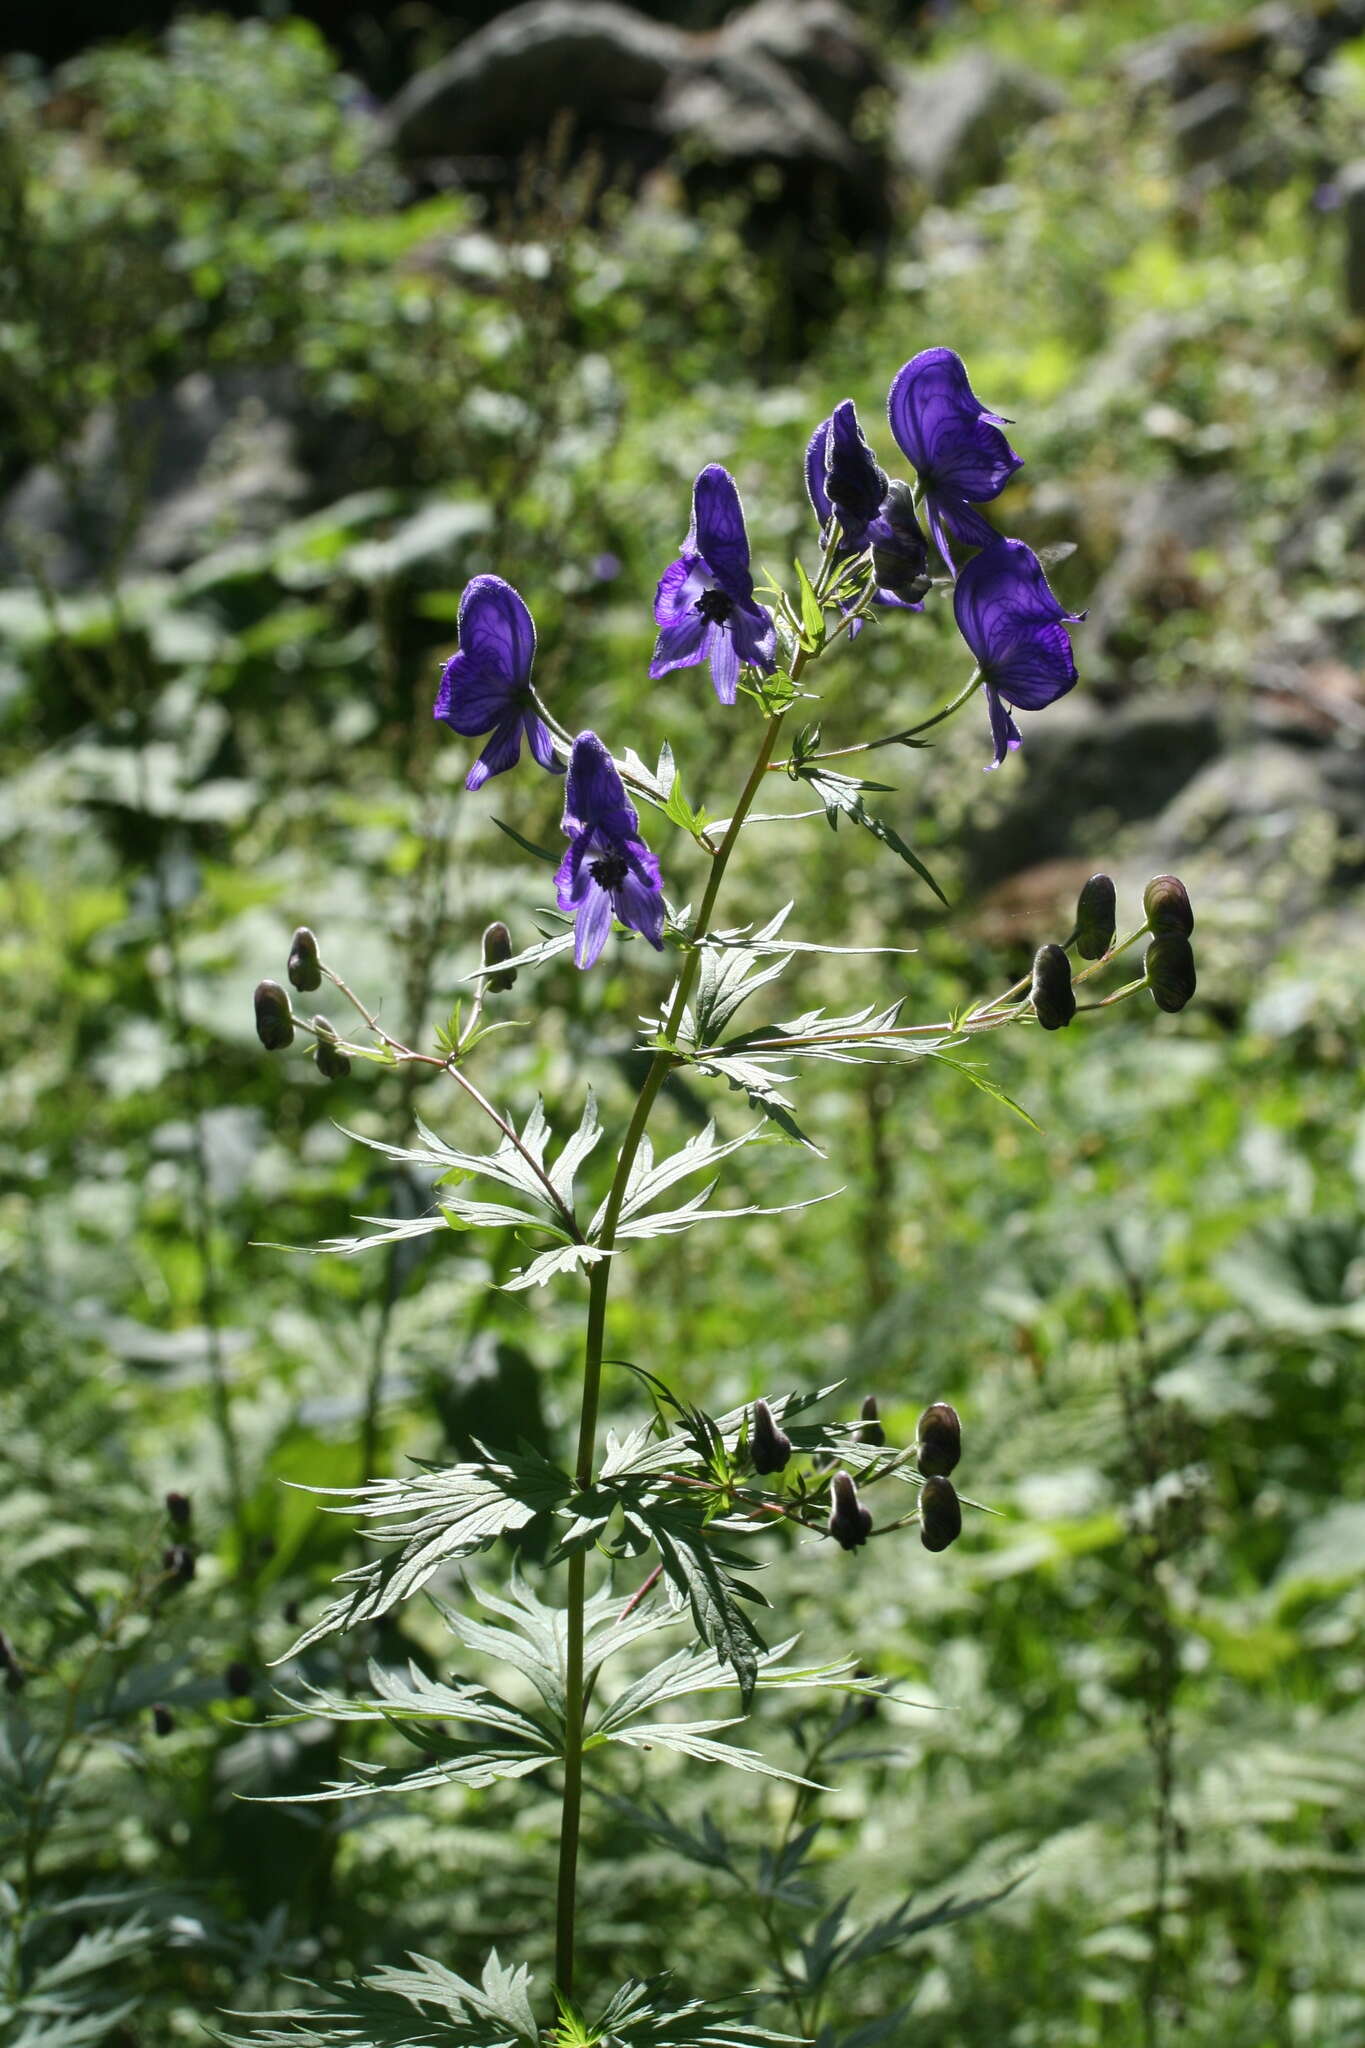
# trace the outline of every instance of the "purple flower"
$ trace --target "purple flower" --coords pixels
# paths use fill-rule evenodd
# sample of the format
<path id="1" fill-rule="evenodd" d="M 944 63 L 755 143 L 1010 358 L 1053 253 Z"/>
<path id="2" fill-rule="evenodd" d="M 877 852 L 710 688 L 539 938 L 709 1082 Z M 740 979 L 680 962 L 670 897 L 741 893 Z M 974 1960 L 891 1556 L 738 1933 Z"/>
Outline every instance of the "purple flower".
<path id="1" fill-rule="evenodd" d="M 951 573 L 956 573 L 949 543 L 949 533 L 968 546 L 988 548 L 999 536 L 974 506 L 995 499 L 1022 462 L 1000 430 L 1009 421 L 983 407 L 972 391 L 962 359 L 951 349 L 940 347 L 923 351 L 903 366 L 893 381 L 887 404 L 892 434 L 917 473 L 924 492 L 931 535 Z"/>
<path id="2" fill-rule="evenodd" d="M 562 828 L 571 842 L 555 876 L 559 908 L 576 913 L 575 961 L 579 968 L 589 968 L 601 954 L 614 916 L 661 951 L 664 914 L 659 863 L 640 837 L 637 813 L 627 800 L 621 778 L 608 751 L 593 732 L 581 732 L 574 742 L 568 770 Z"/>
<path id="3" fill-rule="evenodd" d="M 776 633 L 771 613 L 754 601 L 749 549 L 741 502 L 733 479 L 723 467 L 713 464 L 703 469 L 695 481 L 692 520 L 680 558 L 669 567 L 658 585 L 654 613 L 660 629 L 648 674 L 656 679 L 673 670 L 710 660 L 713 683 L 721 703 L 734 704 L 741 662 L 768 676 L 775 670 Z"/>
<path id="4" fill-rule="evenodd" d="M 836 520 L 842 536 L 836 552 L 840 559 L 871 548 L 876 583 L 875 604 L 922 611 L 922 600 L 928 585 L 926 548 L 908 484 L 887 481 L 861 432 L 853 403 L 845 399 L 817 429 L 806 449 L 807 490 L 823 532 Z M 851 636 L 861 629 L 860 619 L 849 628 Z"/>
<path id="5" fill-rule="evenodd" d="M 536 646 L 535 626 L 526 604 L 515 589 L 496 575 L 479 575 L 469 582 L 462 595 L 458 618 L 459 651 L 447 662 L 434 706 L 434 716 L 463 736 L 489 735 L 488 742 L 466 777 L 466 788 L 473 792 L 491 777 L 513 767 L 519 759 L 523 729 L 536 762 L 551 772 L 559 772 L 549 731 L 536 712 L 529 679 Z"/>
<path id="6" fill-rule="evenodd" d="M 1037 556 L 1022 540 L 998 538 L 965 566 L 954 585 L 954 609 L 957 623 L 982 673 L 995 751 L 990 767 L 999 767 L 1007 752 L 1021 745 L 1021 735 L 1006 706 L 1038 711 L 1068 692 L 1078 679 L 1066 626 L 1086 616 L 1066 612 L 1051 591 Z"/>

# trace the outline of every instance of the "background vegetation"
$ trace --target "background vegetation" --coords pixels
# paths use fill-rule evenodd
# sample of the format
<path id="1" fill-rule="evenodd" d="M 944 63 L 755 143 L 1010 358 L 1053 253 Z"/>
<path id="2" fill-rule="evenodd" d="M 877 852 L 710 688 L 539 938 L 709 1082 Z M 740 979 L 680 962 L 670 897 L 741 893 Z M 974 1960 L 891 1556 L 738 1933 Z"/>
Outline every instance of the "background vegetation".
<path id="1" fill-rule="evenodd" d="M 985 1064 L 1038 1131 L 948 1070 L 828 1069 L 803 1104 L 829 1165 L 777 1146 L 737 1182 L 764 1202 L 847 1183 L 840 1201 L 733 1236 L 647 1246 L 613 1300 L 613 1348 L 717 1405 L 843 1380 L 833 1413 L 874 1392 L 900 1432 L 935 1397 L 962 1411 L 971 1491 L 1001 1509 L 942 1559 L 888 1543 L 852 1557 L 799 1547 L 773 1561 L 767 1591 L 813 1654 L 850 1650 L 914 1702 L 853 1718 L 766 1708 L 779 1761 L 818 1758 L 830 1794 L 793 1812 L 790 1787 L 695 1780 L 652 1755 L 589 1812 L 587 1939 L 603 1980 L 667 1967 L 697 1993 L 788 1977 L 768 2019 L 847 2048 L 928 2030 L 964 2044 L 1348 2044 L 1365 2040 L 1365 1486 L 1365 1117 L 1360 1090 L 1362 783 L 1360 353 L 1334 185 L 1365 106 L 1365 42 L 1342 42 L 1305 98 L 1269 63 L 1251 97 L 1270 172 L 1199 181 L 1177 160 L 1168 105 L 1137 89 L 1120 53 L 1188 11 L 1125 6 L 959 10 L 933 28 L 929 57 L 990 48 L 1056 80 L 1066 103 L 952 206 L 904 200 L 885 248 L 833 249 L 823 312 L 797 347 L 780 252 L 746 227 L 746 197 L 616 192 L 552 143 L 497 202 L 414 190 L 373 141 L 363 98 L 310 27 L 186 18 L 159 40 L 94 47 L 52 75 L 13 60 L 4 79 L 0 389 L 11 497 L 0 613 L 0 1131 L 0 1548 L 8 1680 L 4 1889 L 16 2044 L 198 2042 L 217 2008 L 272 2003 L 290 1973 L 339 1977 L 416 1948 L 466 1970 L 490 1947 L 545 1965 L 555 1807 L 506 1789 L 338 1807 L 244 1805 L 241 1795 L 306 1793 L 338 1770 L 336 1729 L 270 1723 L 279 1658 L 358 1548 L 305 1492 L 521 1435 L 562 1454 L 577 1381 L 576 1296 L 501 1296 L 486 1253 L 428 1239 L 365 1263 L 280 1254 L 427 1200 L 336 1129 L 403 1138 L 415 1109 L 454 1134 L 463 1112 L 420 1082 L 363 1069 L 329 1089 L 302 1057 L 263 1058 L 248 999 L 301 920 L 410 1041 L 444 1021 L 494 914 L 529 944 L 546 879 L 489 821 L 553 844 L 556 797 L 527 779 L 464 797 L 465 749 L 429 717 L 463 582 L 493 567 L 518 583 L 541 626 L 540 682 L 559 715 L 652 752 L 671 740 L 695 802 L 727 808 L 732 730 L 695 673 L 646 684 L 652 584 L 680 538 L 695 469 L 721 459 L 741 478 L 758 556 L 780 566 L 811 539 L 800 466 L 807 432 L 846 393 L 874 423 L 891 373 L 921 345 L 954 345 L 1026 454 L 1009 530 L 1077 547 L 1055 576 L 1069 603 L 1108 598 L 1077 644 L 1087 702 L 986 781 L 984 719 L 895 764 L 885 810 L 950 885 L 951 920 L 899 869 L 819 821 L 759 828 L 746 849 L 753 909 L 794 896 L 793 930 L 919 949 L 878 965 L 868 992 L 929 1017 L 1011 982 L 1091 867 L 1112 869 L 1133 908 L 1143 876 L 1178 862 L 1200 915 L 1201 999 L 1176 1020 L 1133 1005 L 1085 1030 L 992 1038 Z M 587 978 L 558 962 L 522 978 L 485 1060 L 501 1096 L 576 1117 L 588 1060 L 618 1113 L 636 1072 L 630 1045 L 667 972 L 632 945 Z M 833 664 L 826 736 L 926 710 L 962 679 L 949 621 L 933 611 Z M 157 393 L 233 393 L 225 474 L 276 464 L 278 509 L 244 528 L 230 493 L 188 502 L 158 470 Z M 329 1684 L 438 1642 L 419 1609 L 309 1664 Z M 1213 734 L 1197 796 L 1160 783 L 1199 716 Z M 842 996 L 843 974 L 810 964 L 792 1007 Z M 673 897 L 692 886 L 681 838 L 664 858 Z M 167 1522 L 166 1491 L 191 1498 L 189 1529 Z"/>

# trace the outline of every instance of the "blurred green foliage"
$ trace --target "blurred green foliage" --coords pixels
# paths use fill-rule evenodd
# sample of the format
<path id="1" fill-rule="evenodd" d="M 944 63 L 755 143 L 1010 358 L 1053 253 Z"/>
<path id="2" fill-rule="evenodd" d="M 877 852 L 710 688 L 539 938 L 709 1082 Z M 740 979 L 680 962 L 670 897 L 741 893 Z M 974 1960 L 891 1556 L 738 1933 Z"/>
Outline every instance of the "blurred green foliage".
<path id="1" fill-rule="evenodd" d="M 1121 686 L 1213 690 L 1246 708 L 1248 653 L 1267 631 L 1361 633 L 1341 521 L 1314 482 L 1363 425 L 1339 283 L 1340 220 L 1311 201 L 1360 112 L 1361 48 L 1336 58 L 1312 123 L 1271 78 L 1258 111 L 1283 148 L 1274 186 L 1189 193 L 1172 169 L 1161 110 L 1124 95 L 1112 55 L 1167 11 L 1030 8 L 970 15 L 942 41 L 984 40 L 1061 78 L 1069 109 L 1017 145 L 1006 182 L 919 218 L 881 264 L 851 252 L 820 349 L 796 370 L 775 357 L 782 274 L 745 241 L 740 203 L 700 216 L 611 192 L 553 143 L 494 217 L 457 195 L 410 205 L 350 87 L 306 29 L 186 19 L 157 49 L 114 46 L 4 88 L 0 386 L 12 468 L 68 454 L 102 406 L 129 435 L 135 403 L 188 373 L 282 368 L 314 442 L 344 449 L 331 502 L 167 571 L 111 569 L 76 595 L 22 579 L 1 591 L 0 1147 L 4 1624 L 17 1664 L 3 1760 L 16 2043 L 197 2041 L 214 2008 L 269 2003 L 290 1972 L 337 1976 L 417 1948 L 469 1970 L 491 1944 L 545 1967 L 555 1807 L 501 1788 L 357 1810 L 246 1805 L 338 1774 L 334 1728 L 271 1725 L 271 1670 L 358 1548 L 302 1491 L 524 1435 L 562 1454 L 575 1400 L 579 1296 L 499 1296 L 494 1253 L 463 1239 L 356 1264 L 278 1254 L 427 1200 L 336 1128 L 402 1139 L 414 1111 L 456 1133 L 464 1110 L 422 1083 L 361 1069 L 329 1091 L 303 1057 L 260 1055 L 248 1000 L 299 922 L 410 1041 L 444 1022 L 495 914 L 528 944 L 547 881 L 489 822 L 556 843 L 556 793 L 525 777 L 464 798 L 465 751 L 428 714 L 464 580 L 494 568 L 521 587 L 540 625 L 539 683 L 560 715 L 652 757 L 670 738 L 692 799 L 725 814 L 742 745 L 698 674 L 645 685 L 651 585 L 681 535 L 694 470 L 721 459 L 743 482 L 759 559 L 781 568 L 811 537 L 800 464 L 808 429 L 848 392 L 870 423 L 899 362 L 931 341 L 957 346 L 1029 457 L 1010 515 L 1027 536 L 1079 543 L 1058 579 L 1077 604 L 1116 551 L 1137 484 L 1229 475 L 1239 511 L 1178 594 L 1128 621 Z M 736 1237 L 643 1247 L 613 1296 L 613 1349 L 718 1405 L 844 1379 L 836 1410 L 875 1390 L 894 1438 L 936 1397 L 963 1413 L 969 1490 L 1000 1510 L 943 1559 L 888 1542 L 852 1556 L 774 1544 L 769 1597 L 814 1654 L 851 1649 L 910 1702 L 855 1722 L 765 1705 L 778 1761 L 820 1758 L 822 1827 L 798 1866 L 789 1788 L 714 1790 L 656 1756 L 625 1764 L 588 1816 L 586 1941 L 603 1981 L 665 1967 L 708 1994 L 782 1970 L 815 1985 L 844 1891 L 852 1918 L 1003 1892 L 986 1912 L 868 1942 L 853 1984 L 801 2008 L 846 2048 L 927 2028 L 966 2044 L 1353 2044 L 1363 2032 L 1365 1118 L 1360 1105 L 1361 955 L 1330 917 L 1241 954 L 1256 917 L 1231 876 L 1202 926 L 1211 994 L 1176 1020 L 1128 1009 L 1051 1038 L 1005 1033 L 983 1055 L 1040 1135 L 945 1070 L 817 1069 L 801 1105 L 829 1165 L 774 1145 L 735 1174 L 745 1200 L 770 1202 L 847 1184 L 842 1200 Z M 866 969 L 867 993 L 929 1018 L 1012 981 L 1042 930 L 1007 938 L 970 903 L 949 922 L 904 871 L 816 820 L 751 834 L 733 900 L 736 922 L 794 896 L 793 932 L 920 949 Z M 584 978 L 559 963 L 522 977 L 479 1077 L 502 1100 L 576 1120 L 587 1067 L 617 1123 L 638 1070 L 630 1049 L 667 971 L 633 945 Z M 822 716 L 830 743 L 931 706 L 962 680 L 950 622 L 932 611 L 833 660 Z M 904 768 L 886 812 L 960 892 L 962 820 L 996 815 L 1027 755 L 984 783 L 972 714 Z M 418 1609 L 313 1668 L 329 1684 L 357 1682 L 364 1653 L 432 1661 L 441 1639 Z M 1154 1728 L 1173 1701 L 1169 1914 L 1153 1952 Z M 193 1497 L 194 1580 L 168 1562 L 167 1488 Z M 846 995 L 841 963 L 792 974 L 791 1010 Z M 130 544 L 142 511 L 136 447 L 113 478 Z M 674 899 L 698 886 L 681 834 L 660 848 Z M 679 1085 L 669 1113 L 683 1130 L 718 1105 Z M 636 1418 L 640 1389 L 623 1374 L 613 1412 Z"/>

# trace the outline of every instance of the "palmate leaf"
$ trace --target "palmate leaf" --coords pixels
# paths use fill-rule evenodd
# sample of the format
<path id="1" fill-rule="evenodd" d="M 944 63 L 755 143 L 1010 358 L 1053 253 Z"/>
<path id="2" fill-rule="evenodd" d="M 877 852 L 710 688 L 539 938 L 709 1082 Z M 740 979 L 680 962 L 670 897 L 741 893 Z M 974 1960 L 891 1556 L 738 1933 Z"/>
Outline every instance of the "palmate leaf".
<path id="1" fill-rule="evenodd" d="M 291 1658 L 322 1637 L 372 1619 L 420 1589 L 443 1565 L 488 1547 L 499 1536 L 522 1528 L 536 1515 L 561 1505 L 575 1491 L 570 1477 L 527 1448 L 517 1454 L 421 1471 L 401 1478 L 376 1481 L 357 1489 L 304 1488 L 300 1490 L 337 1498 L 342 1505 L 325 1500 L 326 1510 L 384 1523 L 371 1532 L 376 1541 L 400 1546 L 397 1556 L 377 1559 L 340 1576 L 335 1584 L 349 1588 L 302 1636 L 287 1654 Z"/>
<path id="2" fill-rule="evenodd" d="M 593 1265 L 612 1255 L 604 1249 L 590 1244 L 569 1241 L 557 1244 L 540 1254 L 500 1284 L 500 1291 L 510 1293 L 546 1285 L 552 1278 Z"/>
<path id="3" fill-rule="evenodd" d="M 602 2048 L 801 2048 L 802 2038 L 778 2033 L 750 2024 L 734 2001 L 712 2005 L 696 1999 L 679 2004 L 670 2002 L 671 1981 L 664 1977 L 628 1983 L 618 1990 L 583 2037 Z"/>
<path id="4" fill-rule="evenodd" d="M 612 1732 L 603 1739 L 643 1749 L 668 1748 L 700 1762 L 726 1765 L 746 1773 L 762 1775 L 818 1790 L 828 1789 L 814 1781 L 784 1770 L 770 1763 L 758 1752 L 712 1739 L 716 1733 L 741 1724 L 744 1716 L 690 1723 L 635 1723 Z"/>
<path id="5" fill-rule="evenodd" d="M 928 868 L 893 828 L 866 810 L 862 792 L 883 790 L 886 786 L 835 773 L 811 763 L 801 765 L 794 771 L 798 780 L 806 781 L 824 806 L 830 826 L 836 829 L 840 818 L 845 817 L 867 831 L 892 851 L 916 873 L 947 908 L 947 899 Z"/>
<path id="6" fill-rule="evenodd" d="M 635 1499 L 623 1499 L 625 1519 L 656 1547 L 671 1600 L 676 1608 L 688 1607 L 698 1634 L 733 1671 L 746 1705 L 752 1697 L 764 1644 L 743 1603 L 767 1606 L 766 1598 L 757 1589 L 743 1584 L 735 1575 L 737 1571 L 753 1571 L 756 1562 L 711 1541 L 697 1508 L 647 1491 Z"/>
<path id="7" fill-rule="evenodd" d="M 531 1980 L 525 1967 L 507 1970 L 492 1951 L 477 1987 L 428 1957 L 412 1954 L 407 1968 L 383 1967 L 364 1979 L 327 1992 L 307 1987 L 327 2004 L 270 2014 L 239 2013 L 228 2016 L 249 2022 L 250 2032 L 219 2032 L 214 2036 L 228 2048 L 471 2048 L 519 2048 L 540 2039 L 530 2001 Z"/>
<path id="8" fill-rule="evenodd" d="M 711 1650 L 689 1644 L 641 1676 L 608 1704 L 596 1723 L 595 1733 L 611 1735 L 667 1701 L 732 1686 L 735 1678 L 729 1667 Z M 856 1663 L 851 1657 L 813 1666 L 792 1666 L 782 1663 L 799 1638 L 793 1637 L 765 1652 L 757 1659 L 756 1688 L 830 1687 L 860 1695 L 880 1696 L 884 1688 L 879 1683 L 855 1677 Z"/>

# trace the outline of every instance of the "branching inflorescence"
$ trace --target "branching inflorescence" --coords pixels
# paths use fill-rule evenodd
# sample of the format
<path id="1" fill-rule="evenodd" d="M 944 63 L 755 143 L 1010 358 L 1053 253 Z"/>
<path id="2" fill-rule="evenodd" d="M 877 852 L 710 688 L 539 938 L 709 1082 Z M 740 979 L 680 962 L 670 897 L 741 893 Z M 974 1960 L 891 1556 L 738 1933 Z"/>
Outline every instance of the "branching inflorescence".
<path id="1" fill-rule="evenodd" d="M 961 1422 L 946 1400 L 925 1408 L 913 1446 L 889 1446 L 873 1400 L 855 1423 L 802 1421 L 818 1395 L 776 1394 L 717 1418 L 636 1365 L 653 1417 L 623 1439 L 597 1440 L 611 1273 L 630 1243 L 768 1211 L 714 1204 L 715 1168 L 765 1129 L 815 1149 L 787 1092 L 802 1061 L 948 1060 L 984 1032 L 1031 1023 L 1051 1032 L 1147 989 L 1162 1010 L 1179 1010 L 1195 991 L 1189 898 L 1173 876 L 1149 884 L 1141 926 L 1117 940 L 1115 885 L 1099 874 L 1084 886 L 1070 937 L 1042 947 L 1022 982 L 934 1022 L 902 1023 L 900 1001 L 744 1029 L 737 1013 L 801 953 L 854 951 L 787 939 L 788 905 L 762 926 L 725 927 L 717 913 L 725 872 L 769 774 L 781 772 L 812 792 L 832 825 L 844 817 L 867 830 L 942 896 L 919 856 L 864 800 L 877 786 L 829 767 L 831 760 L 894 745 L 910 746 L 983 693 L 996 768 L 1022 741 L 1014 713 L 1043 711 L 1077 683 L 1065 609 L 1028 544 L 1000 534 L 985 515 L 1022 463 L 951 349 L 929 348 L 905 364 L 890 385 L 889 424 L 914 478 L 888 477 L 845 399 L 809 437 L 804 468 L 820 542 L 814 574 L 797 565 L 795 591 L 755 586 L 740 494 L 728 471 L 712 463 L 697 475 L 688 535 L 657 586 L 651 679 L 706 664 L 720 705 L 757 715 L 758 746 L 728 821 L 712 825 L 690 804 L 668 745 L 652 771 L 637 753 L 557 723 L 532 683 L 536 630 L 521 594 L 495 574 L 473 578 L 460 601 L 459 647 L 442 675 L 434 716 L 484 745 L 466 779 L 471 791 L 518 764 L 523 736 L 540 770 L 564 775 L 563 854 L 540 941 L 517 952 L 501 922 L 486 930 L 472 998 L 430 1052 L 399 1043 L 324 958 L 307 927 L 294 934 L 287 975 L 299 993 L 330 984 L 367 1028 L 353 1043 L 324 1016 L 301 1017 L 281 983 L 256 988 L 257 1031 L 268 1051 L 309 1033 L 321 1073 L 335 1079 L 356 1059 L 439 1069 L 496 1130 L 491 1150 L 452 1144 L 418 1121 L 416 1143 L 375 1148 L 436 1180 L 440 1191 L 424 1216 L 363 1219 L 365 1232 L 318 1248 L 344 1255 L 447 1228 L 510 1231 L 532 1254 L 503 1284 L 513 1290 L 586 1277 L 586 1327 L 577 1452 L 565 1470 L 527 1449 L 365 1485 L 333 1508 L 358 1515 L 385 1549 L 339 1583 L 340 1597 L 295 1649 L 380 1616 L 454 1563 L 542 1516 L 555 1526 L 567 1597 L 551 1609 L 517 1584 L 510 1600 L 479 1592 L 498 1629 L 443 1611 L 458 1639 L 529 1674 L 543 1704 L 534 1714 L 482 1687 L 375 1670 L 375 1696 L 358 1702 L 313 1689 L 296 1706 L 337 1720 L 391 1720 L 424 1752 L 421 1770 L 402 1774 L 371 1767 L 316 1796 L 353 1799 L 394 1785 L 479 1784 L 551 1770 L 561 1781 L 561 1823 L 554 1923 L 558 2020 L 538 2028 L 523 1984 L 492 1962 L 480 1988 L 433 1966 L 367 1980 L 364 2011 L 420 2012 L 433 2041 L 754 2042 L 780 2039 L 727 2009 L 661 2005 L 650 1987 L 627 1985 L 594 2022 L 577 2006 L 576 1884 L 585 1761 L 611 1743 L 670 1748 L 705 1762 L 785 1776 L 756 1752 L 715 1739 L 732 1721 L 676 1722 L 655 1710 L 690 1692 L 736 1685 L 744 1708 L 765 1684 L 878 1691 L 848 1663 L 797 1668 L 759 1635 L 748 1541 L 782 1527 L 851 1552 L 914 1524 L 926 1550 L 942 1552 L 962 1531 Z M 580 1201 L 579 1180 L 604 1134 L 593 1093 L 557 1151 L 541 1105 L 519 1120 L 499 1109 L 467 1070 L 488 1029 L 485 1006 L 537 965 L 568 952 L 583 971 L 597 963 L 616 931 L 676 957 L 676 979 L 643 1038 L 649 1062 L 597 1205 Z M 820 656 L 876 621 L 895 632 L 946 589 L 974 667 L 964 687 L 917 725 L 825 750 L 813 723 L 778 742 Z M 744 1094 L 760 1121 L 724 1140 L 710 1124 L 669 1155 L 656 1156 L 647 1129 L 665 1079 L 682 1068 Z M 705 878 L 696 910 L 675 908 L 640 822 L 641 805 L 705 856 Z M 699 1641 L 613 1693 L 600 1675 L 609 1658 L 688 1615 Z M 1095 976 L 1149 934 L 1143 972 L 1109 993 L 1084 1001 Z M 633 1592 L 587 1588 L 591 1557 L 646 1561 Z M 297 2013 L 285 2038 L 329 2039 L 325 2014 Z M 878 1521 L 868 1503 L 874 1489 L 894 1503 Z M 672 1192 L 703 1175 L 701 1192 Z"/>

